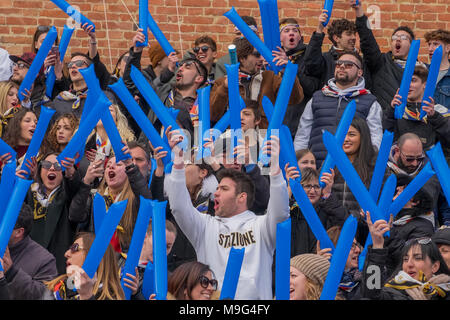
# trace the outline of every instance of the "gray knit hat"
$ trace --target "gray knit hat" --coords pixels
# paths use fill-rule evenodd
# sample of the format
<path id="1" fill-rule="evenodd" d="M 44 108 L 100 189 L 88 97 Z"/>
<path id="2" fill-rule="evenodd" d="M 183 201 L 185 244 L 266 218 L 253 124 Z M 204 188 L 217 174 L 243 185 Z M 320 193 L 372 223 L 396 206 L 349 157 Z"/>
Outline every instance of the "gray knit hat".
<path id="1" fill-rule="evenodd" d="M 323 285 L 327 275 L 330 265 L 330 263 L 327 258 L 316 254 L 302 254 L 294 257 L 290 259 L 290 265 L 298 270 L 303 273 L 306 277 L 319 284 Z"/>

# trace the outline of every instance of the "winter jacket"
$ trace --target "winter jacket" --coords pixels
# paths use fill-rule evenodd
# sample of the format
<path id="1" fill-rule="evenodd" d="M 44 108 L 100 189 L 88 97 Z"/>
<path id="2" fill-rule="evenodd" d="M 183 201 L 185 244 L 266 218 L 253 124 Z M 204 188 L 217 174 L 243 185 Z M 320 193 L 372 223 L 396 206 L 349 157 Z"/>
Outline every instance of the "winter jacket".
<path id="1" fill-rule="evenodd" d="M 307 103 L 311 98 L 315 91 L 316 91 L 321 87 L 320 82 L 318 78 L 312 77 L 306 74 L 305 69 L 305 62 L 304 55 L 305 57 L 306 46 L 303 42 L 299 42 L 296 48 L 287 51 L 286 54 L 290 61 L 291 62 L 298 65 L 297 77 L 303 90 L 304 96 L 303 100 L 298 104 L 288 104 L 283 124 L 287 125 L 291 132 L 292 137 L 294 137 L 298 127 L 299 121 Z"/>
<path id="2" fill-rule="evenodd" d="M 25 198 L 25 202 L 30 206 L 34 214 L 33 226 L 30 235 L 33 240 L 46 249 L 55 257 L 58 274 L 64 273 L 66 269 L 66 261 L 64 254 L 73 242 L 73 238 L 76 232 L 78 223 L 85 221 L 79 212 L 69 212 L 69 208 L 74 195 L 78 190 L 81 178 L 76 172 L 72 180 L 64 178 L 59 188 L 50 195 L 49 202 L 46 208 L 38 201 L 39 193 L 37 182 L 30 187 Z"/>
<path id="3" fill-rule="evenodd" d="M 17 243 L 9 246 L 10 253 L 13 263 L 5 274 L 10 294 L 11 300 L 36 300 L 40 299 L 42 292 L 45 288 L 44 281 L 49 281 L 57 277 L 58 273 L 56 267 L 56 262 L 55 257 L 44 248 L 33 240 L 28 235 L 24 239 Z"/>
<path id="4" fill-rule="evenodd" d="M 335 63 L 338 59 L 340 54 L 344 50 L 340 50 L 333 46 L 332 46 L 328 52 L 322 53 L 322 46 L 325 35 L 325 33 L 319 33 L 314 31 L 308 45 L 304 56 L 305 66 L 305 71 L 307 75 L 317 78 L 319 81 L 319 88 L 327 84 L 330 79 L 334 78 L 335 70 Z M 370 73 L 364 59 L 363 61 L 363 76 L 365 80 L 365 89 L 371 89 L 372 83 Z"/>
<path id="5" fill-rule="evenodd" d="M 370 131 L 372 143 L 375 147 L 379 148 L 382 138 L 382 114 L 380 106 L 373 95 L 364 89 L 364 79 L 360 77 L 356 86 L 342 90 L 337 87 L 334 79 L 329 80 L 328 85 L 321 90 L 314 93 L 313 97 L 307 104 L 300 121 L 294 141 L 294 150 L 309 149 L 314 153 L 319 168 L 326 156 L 327 151 L 323 143 L 322 135 L 322 131 L 326 130 L 334 134 L 347 104 L 352 100 L 356 100 L 356 110 L 355 115 L 366 120 Z"/>
<path id="6" fill-rule="evenodd" d="M 394 141 L 397 141 L 399 137 L 408 132 L 414 133 L 418 135 L 422 142 L 424 150 L 429 150 L 432 146 L 440 140 L 444 146 L 449 145 L 450 139 L 450 117 L 444 117 L 438 110 L 444 107 L 436 105 L 435 108 L 437 109 L 432 117 L 427 116 L 425 121 L 419 121 L 413 117 L 420 114 L 421 103 L 412 103 L 408 102 L 402 119 L 394 119 L 395 109 L 391 107 L 386 109 L 383 116 L 383 125 L 384 129 L 394 133 Z"/>
<path id="7" fill-rule="evenodd" d="M 310 228 L 302 212 L 295 199 L 291 198 L 290 203 L 291 229 L 291 257 L 301 254 L 310 253 L 315 253 L 316 251 L 317 240 Z M 318 203 L 315 206 L 315 210 L 326 231 L 333 226 L 342 226 L 348 214 L 339 202 L 333 193 L 326 199 L 320 199 Z"/>

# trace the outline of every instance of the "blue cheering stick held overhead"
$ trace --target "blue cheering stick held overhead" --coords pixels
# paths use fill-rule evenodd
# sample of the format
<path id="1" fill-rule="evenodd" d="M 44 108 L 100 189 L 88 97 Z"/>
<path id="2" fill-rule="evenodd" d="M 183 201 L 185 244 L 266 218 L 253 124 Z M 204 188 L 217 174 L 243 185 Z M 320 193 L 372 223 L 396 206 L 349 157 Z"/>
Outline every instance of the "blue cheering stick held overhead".
<path id="1" fill-rule="evenodd" d="M 416 63 L 420 47 L 420 40 L 413 40 L 410 47 L 405 67 L 403 73 L 401 84 L 398 93 L 401 97 L 401 104 L 395 107 L 395 111 L 394 113 L 395 119 L 402 119 L 407 102 L 407 99 L 410 86 Z"/>
<path id="2" fill-rule="evenodd" d="M 60 62 L 63 62 L 66 51 L 75 28 L 71 28 L 66 25 L 64 25 L 64 27 L 63 31 L 59 45 L 58 51 L 59 51 Z M 52 97 L 52 93 L 54 85 L 56 78 L 54 70 L 54 66 L 52 66 L 47 76 L 46 83 L 46 96 L 50 98 Z"/>
<path id="3" fill-rule="evenodd" d="M 421 120 L 427 114 L 422 108 L 426 105 L 424 101 L 431 102 L 430 97 L 433 97 L 435 91 L 441 63 L 443 54 L 443 50 L 442 46 L 438 46 L 433 53 L 426 85 L 423 96 L 423 100 L 421 105 L 421 109 L 420 118 Z"/>
<path id="4" fill-rule="evenodd" d="M 440 142 L 438 142 L 435 146 L 426 152 L 430 160 L 438 178 L 442 187 L 443 191 L 448 203 L 450 203 L 450 170 L 442 149 Z"/>
<path id="5" fill-rule="evenodd" d="M 347 105 L 339 122 L 335 135 L 336 139 L 338 142 L 341 148 L 343 144 L 350 127 L 356 111 L 356 104 L 355 100 L 351 100 Z M 322 165 L 319 176 L 319 183 L 322 189 L 326 186 L 321 180 L 323 173 L 328 172 L 326 173 L 331 173 L 331 169 L 335 166 L 333 159 L 328 153 Z"/>
<path id="6" fill-rule="evenodd" d="M 27 95 L 25 90 L 31 91 L 31 88 L 43 65 L 44 61 L 52 47 L 57 37 L 57 32 L 56 27 L 52 26 L 41 45 L 41 46 L 36 55 L 18 90 L 18 96 L 20 101 L 23 101 Z"/>
<path id="7" fill-rule="evenodd" d="M 143 42 L 136 42 L 136 47 L 146 47 L 148 44 L 148 17 L 149 13 L 148 8 L 148 0 L 139 0 L 139 26 L 142 30 L 142 34 L 143 33 L 145 37 L 145 41 Z"/>
<path id="8" fill-rule="evenodd" d="M 326 10 L 327 10 L 327 20 L 321 24 L 325 27 L 327 26 L 331 17 L 334 3 L 334 0 L 325 0 L 323 9 Z M 357 2 L 356 4 L 358 4 Z"/>
<path id="9" fill-rule="evenodd" d="M 83 15 L 71 5 L 67 2 L 64 0 L 51 0 L 51 1 L 70 17 L 74 19 L 78 24 L 83 25 L 86 23 L 90 26 L 94 27 L 92 31 L 93 32 L 95 32 L 95 24 L 90 20 Z"/>
<path id="10" fill-rule="evenodd" d="M 280 129 L 285 116 L 288 104 L 289 99 L 297 76 L 298 65 L 294 64 L 289 61 L 286 67 L 276 99 L 272 116 L 268 126 L 267 132 L 263 144 L 264 145 L 265 141 L 269 140 L 273 129 Z M 265 155 L 261 150 L 259 158 L 263 165 L 267 165 L 269 162 L 269 156 Z"/>
<path id="11" fill-rule="evenodd" d="M 174 48 L 172 47 L 167 39 L 151 15 L 149 11 L 148 13 L 147 22 L 148 23 L 148 27 L 151 31 L 153 35 L 158 42 L 161 46 L 166 55 L 167 56 L 168 56 L 173 52 L 175 52 Z"/>

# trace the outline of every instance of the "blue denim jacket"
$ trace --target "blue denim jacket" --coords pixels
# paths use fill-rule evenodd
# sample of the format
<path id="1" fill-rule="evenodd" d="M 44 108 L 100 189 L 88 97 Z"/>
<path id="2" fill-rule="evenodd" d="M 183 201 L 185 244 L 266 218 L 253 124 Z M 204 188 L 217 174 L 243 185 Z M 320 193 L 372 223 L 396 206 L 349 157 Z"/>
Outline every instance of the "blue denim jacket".
<path id="1" fill-rule="evenodd" d="M 450 108 L 450 69 L 449 69 L 445 76 L 437 83 L 435 92 L 433 97 L 435 102 L 435 104 L 440 104 L 448 108 Z"/>

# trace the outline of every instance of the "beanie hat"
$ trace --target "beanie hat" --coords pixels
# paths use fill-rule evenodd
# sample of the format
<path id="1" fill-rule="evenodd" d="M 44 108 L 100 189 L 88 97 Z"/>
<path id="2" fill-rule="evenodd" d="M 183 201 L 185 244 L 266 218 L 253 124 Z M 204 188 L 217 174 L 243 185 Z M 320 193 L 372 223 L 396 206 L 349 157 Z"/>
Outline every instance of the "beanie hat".
<path id="1" fill-rule="evenodd" d="M 432 239 L 435 244 L 441 244 L 450 245 L 450 227 L 446 226 L 442 226 L 433 234 Z"/>
<path id="2" fill-rule="evenodd" d="M 321 285 L 323 285 L 327 275 L 330 265 L 330 263 L 327 258 L 316 254 L 302 254 L 294 257 L 290 259 L 290 265 L 295 268 L 299 271 L 303 273 L 306 277 L 315 282 Z"/>
<path id="3" fill-rule="evenodd" d="M 166 55 L 161 46 L 159 43 L 156 43 L 149 48 L 149 56 L 151 63 L 153 67 L 156 67 L 157 65 Z"/>

